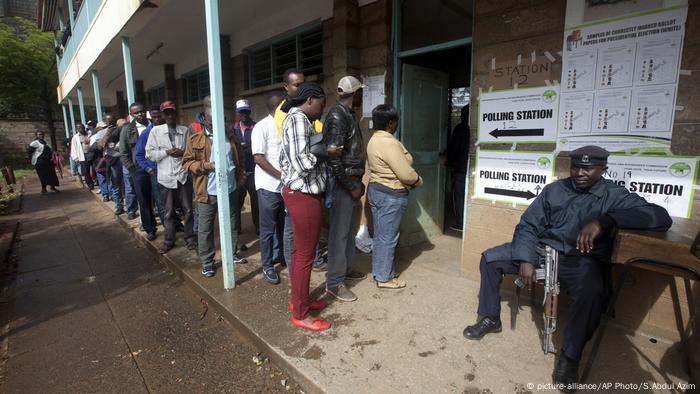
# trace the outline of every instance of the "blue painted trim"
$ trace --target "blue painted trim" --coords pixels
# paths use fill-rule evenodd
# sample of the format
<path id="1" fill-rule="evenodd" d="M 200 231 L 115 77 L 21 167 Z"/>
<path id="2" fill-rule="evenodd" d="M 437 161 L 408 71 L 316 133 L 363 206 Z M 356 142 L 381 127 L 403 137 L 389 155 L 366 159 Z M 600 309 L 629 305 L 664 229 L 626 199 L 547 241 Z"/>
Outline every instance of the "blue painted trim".
<path id="1" fill-rule="evenodd" d="M 76 132 L 75 127 L 76 123 L 75 118 L 73 101 L 69 96 L 67 99 L 69 107 L 69 111 L 71 124 L 71 130 L 74 134 Z"/>
<path id="2" fill-rule="evenodd" d="M 67 139 L 70 137 L 70 133 L 71 129 L 70 130 L 69 122 L 66 109 L 66 106 L 67 105 L 63 104 L 61 105 L 62 109 L 64 123 L 65 133 Z"/>
<path id="3" fill-rule="evenodd" d="M 228 161 L 226 155 L 226 142 L 224 104 L 221 59 L 221 53 L 218 0 L 205 0 L 205 9 L 208 58 L 213 127 L 215 131 L 213 148 L 216 163 L 224 163 Z M 232 240 L 232 229 L 230 217 L 230 203 L 227 197 L 229 188 L 227 169 L 225 165 L 216 165 L 218 215 L 219 223 L 224 289 L 231 289 L 235 288 L 235 274 L 233 256 L 235 252 Z"/>
<path id="4" fill-rule="evenodd" d="M 132 69 L 131 53 L 129 39 L 128 37 L 122 37 L 122 47 L 124 67 L 124 74 L 127 93 L 128 107 L 135 102 L 135 88 Z"/>
<path id="5" fill-rule="evenodd" d="M 77 89 L 78 102 L 81 119 L 82 124 L 87 124 L 87 121 L 85 113 L 84 102 L 83 96 L 82 89 L 83 88 L 79 87 Z"/>
<path id="6" fill-rule="evenodd" d="M 99 78 L 97 70 L 92 70 L 92 79 L 94 94 L 94 98 L 96 111 L 97 121 L 100 122 L 103 120 L 103 114 L 102 116 L 103 110 L 101 104 L 101 100 L 99 84 Z"/>

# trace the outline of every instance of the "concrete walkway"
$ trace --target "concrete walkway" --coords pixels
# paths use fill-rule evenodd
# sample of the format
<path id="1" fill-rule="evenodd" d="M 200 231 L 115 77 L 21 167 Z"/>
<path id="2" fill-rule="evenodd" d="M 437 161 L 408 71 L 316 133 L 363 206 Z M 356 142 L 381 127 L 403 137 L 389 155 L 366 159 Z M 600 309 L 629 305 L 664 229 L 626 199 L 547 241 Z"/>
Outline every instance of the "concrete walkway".
<path id="1" fill-rule="evenodd" d="M 518 317 L 516 330 L 508 326 L 511 297 L 504 297 L 503 306 L 504 331 L 478 342 L 467 341 L 462 336 L 463 327 L 474 322 L 477 304 L 478 284 L 455 273 L 459 257 L 459 239 L 441 237 L 432 243 L 399 251 L 401 278 L 407 281 L 409 287 L 396 291 L 378 289 L 369 278 L 353 286 L 360 300 L 353 303 L 332 302 L 321 314 L 333 323 L 331 331 L 312 333 L 293 328 L 288 321 L 289 283 L 286 269 L 281 271 L 282 285 L 272 286 L 264 281 L 260 270 L 258 250 L 248 210 L 243 216 L 244 232 L 242 239 L 253 247 L 246 255 L 251 263 L 236 268 L 237 289 L 224 291 L 221 272 L 213 278 L 203 278 L 195 253 L 185 250 L 180 239 L 177 247 L 161 258 L 194 289 L 209 300 L 239 331 L 281 364 L 307 392 L 350 393 L 435 393 L 439 392 L 476 393 L 521 393 L 534 392 L 551 382 L 554 355 L 542 355 L 538 331 L 541 321 L 541 309 L 525 307 Z M 687 381 L 680 346 L 663 339 L 625 332 L 613 325 L 608 330 L 589 379 L 590 383 L 659 384 L 679 384 Z M 120 222 L 154 253 L 155 246 L 148 243 L 138 228 L 138 221 L 127 222 L 122 215 Z M 314 272 L 311 285 L 319 296 L 323 292 L 324 274 Z M 356 267 L 365 272 L 370 272 L 370 256 L 358 254 Z M 566 319 L 564 315 L 555 342 L 560 343 Z M 641 392 L 669 392 L 640 387 Z M 625 391 L 614 386 L 603 390 L 607 392 Z"/>
<path id="2" fill-rule="evenodd" d="M 252 361 L 255 350 L 236 336 L 233 330 L 213 309 L 208 307 L 118 225 L 113 214 L 105 209 L 87 192 L 68 182 L 59 194 L 41 195 L 33 179 L 26 189 L 22 213 L 17 216 L 0 218 L 4 221 L 20 221 L 18 239 L 13 252 L 16 256 L 17 270 L 12 298 L 0 303 L 1 333 L 0 391 L 4 393 L 107 392 L 122 393 L 153 392 L 183 393 L 198 392 L 288 392 L 279 382 L 288 376 L 269 363 L 258 368 Z M 292 392 L 298 392 L 298 386 L 292 385 Z"/>

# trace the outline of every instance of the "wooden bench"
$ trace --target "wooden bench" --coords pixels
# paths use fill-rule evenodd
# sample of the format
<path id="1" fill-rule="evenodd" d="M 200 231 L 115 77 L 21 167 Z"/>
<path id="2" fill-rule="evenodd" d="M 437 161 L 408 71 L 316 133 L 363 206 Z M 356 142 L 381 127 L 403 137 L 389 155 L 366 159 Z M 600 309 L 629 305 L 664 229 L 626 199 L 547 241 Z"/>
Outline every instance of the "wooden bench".
<path id="1" fill-rule="evenodd" d="M 607 323 L 613 313 L 615 304 L 625 280 L 626 276 L 632 267 L 643 269 L 669 276 L 675 304 L 680 304 L 675 290 L 675 277 L 683 278 L 690 318 L 689 325 L 692 332 L 697 332 L 697 316 L 691 284 L 691 279 L 700 282 L 700 259 L 690 252 L 700 226 L 690 220 L 674 218 L 674 223 L 671 229 L 665 233 L 655 232 L 624 230 L 619 230 L 616 235 L 616 239 L 612 259 L 612 263 L 624 265 L 622 271 L 618 278 L 606 312 L 603 316 L 599 327 L 593 341 L 590 353 L 581 375 L 581 381 L 585 381 L 591 368 L 604 334 Z M 687 339 L 681 320 L 680 331 L 681 339 L 684 345 Z"/>

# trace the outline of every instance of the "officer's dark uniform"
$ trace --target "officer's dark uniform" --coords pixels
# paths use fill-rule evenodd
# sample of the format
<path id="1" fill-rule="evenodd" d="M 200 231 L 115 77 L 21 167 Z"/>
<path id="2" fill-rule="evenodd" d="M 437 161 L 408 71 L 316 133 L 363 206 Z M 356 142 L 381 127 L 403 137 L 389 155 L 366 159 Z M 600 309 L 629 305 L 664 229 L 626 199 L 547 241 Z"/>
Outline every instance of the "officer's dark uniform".
<path id="1" fill-rule="evenodd" d="M 489 249 L 483 253 L 480 265 L 481 277 L 480 300 L 477 314 L 500 319 L 500 286 L 503 274 L 518 274 L 520 262 L 538 263 L 536 248 L 541 244 L 549 245 L 559 252 L 559 280 L 572 301 L 562 349 L 564 354 L 572 360 L 579 360 L 586 343 L 592 336 L 606 307 L 609 296 L 608 286 L 610 261 L 613 240 L 609 233 L 613 227 L 656 231 L 667 231 L 673 223 L 665 209 L 650 203 L 609 180 L 601 179 L 588 190 L 579 190 L 569 177 L 547 185 L 523 214 L 515 230 L 512 242 Z M 583 227 L 594 219 L 599 219 L 605 233 L 595 241 L 593 250 L 588 255 L 576 250 L 576 240 Z M 591 152 L 582 148 L 571 153 L 572 163 L 591 165 L 606 165 L 608 152 L 596 146 Z"/>

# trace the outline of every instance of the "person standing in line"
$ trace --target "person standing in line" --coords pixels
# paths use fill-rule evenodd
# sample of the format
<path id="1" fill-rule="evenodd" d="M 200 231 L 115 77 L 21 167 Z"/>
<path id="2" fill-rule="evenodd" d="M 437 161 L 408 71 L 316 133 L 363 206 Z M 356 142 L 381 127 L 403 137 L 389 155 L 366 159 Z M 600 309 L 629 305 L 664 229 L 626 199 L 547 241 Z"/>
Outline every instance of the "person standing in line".
<path id="1" fill-rule="evenodd" d="M 388 105 L 379 105 L 372 111 L 372 117 L 375 130 L 367 146 L 367 158 L 369 163 L 370 181 L 368 188 L 368 199 L 373 217 L 374 232 L 372 256 L 372 271 L 378 288 L 397 289 L 407 286 L 405 282 L 396 278 L 394 256 L 400 233 L 400 224 L 407 207 L 409 191 L 422 185 L 423 180 L 412 167 L 413 160 L 410 154 L 399 140 L 394 137 L 399 124 L 398 110 Z"/>
<path id="2" fill-rule="evenodd" d="M 86 187 L 86 182 L 83 181 L 83 164 L 85 161 L 85 153 L 81 141 L 81 134 L 77 132 L 77 127 L 76 132 L 72 137 L 70 141 L 70 157 L 74 167 L 75 167 L 74 175 L 76 176 L 82 188 Z"/>
<path id="3" fill-rule="evenodd" d="M 81 173 L 83 177 L 88 190 L 93 190 L 95 181 L 90 173 L 91 164 L 88 159 L 88 155 L 90 144 L 90 137 L 87 132 L 83 124 L 78 123 L 75 125 L 76 131 L 76 136 L 78 139 L 83 154 L 82 156 L 83 160 L 80 161 Z"/>
<path id="4" fill-rule="evenodd" d="M 262 271 L 266 282 L 273 284 L 280 284 L 280 279 L 278 274 L 274 267 L 274 263 L 283 260 L 281 248 L 284 226 L 284 204 L 281 193 L 281 177 L 279 161 L 281 141 L 277 131 L 273 116 L 275 110 L 283 98 L 280 93 L 274 93 L 268 97 L 267 104 L 269 115 L 255 125 L 252 135 L 251 149 L 256 164 L 255 171 L 255 179 L 254 183 L 257 189 L 259 208 L 259 233 Z"/>
<path id="5" fill-rule="evenodd" d="M 151 191 L 160 221 L 161 225 L 165 226 L 165 210 L 162 203 L 157 178 L 157 163 L 146 158 L 146 144 L 150 135 L 152 128 L 148 128 L 140 134 L 136 147 L 136 152 L 135 157 L 136 163 L 139 167 L 150 175 L 151 187 Z M 148 113 L 153 127 L 164 124 L 165 122 L 159 106 L 155 105 L 150 107 Z"/>
<path id="6" fill-rule="evenodd" d="M 299 86 L 296 95 L 286 100 L 281 109 L 288 114 L 283 124 L 282 145 L 280 164 L 283 186 L 283 198 L 292 220 L 294 236 L 293 243 L 291 281 L 292 324 L 297 327 L 317 331 L 327 330 L 332 325 L 321 317 L 313 318 L 310 314 L 310 310 L 319 310 L 325 308 L 325 303 L 319 300 L 310 300 L 309 295 L 309 287 L 311 270 L 321 230 L 323 193 L 326 185 L 326 164 L 311 153 L 311 138 L 315 133 L 312 123 L 322 115 L 325 104 L 325 95 L 322 88 L 317 83 L 305 82 Z"/>
<path id="7" fill-rule="evenodd" d="M 298 87 L 305 82 L 305 76 L 303 72 L 293 69 L 289 69 L 284 72 L 282 84 L 287 96 L 280 103 L 274 113 L 274 121 L 281 139 L 283 124 L 286 119 L 287 113 L 282 109 L 286 100 L 297 95 Z M 283 249 L 285 261 L 291 278 L 291 259 L 293 240 L 293 226 L 291 217 L 286 210 L 283 237 Z M 313 272 L 322 272 L 328 270 L 328 265 L 324 260 L 322 253 L 321 247 L 319 242 L 316 250 L 316 254 L 312 268 Z M 315 133 L 321 133 L 323 126 L 319 119 L 312 122 Z"/>
<path id="8" fill-rule="evenodd" d="M 236 213 L 238 205 L 238 192 L 241 188 L 236 187 L 245 183 L 245 176 L 242 160 L 243 153 L 234 133 L 226 129 L 218 131 L 226 133 L 227 141 L 226 148 L 227 163 L 216 163 L 213 148 L 214 131 L 212 127 L 211 116 L 211 103 L 209 99 L 205 98 L 204 124 L 199 123 L 200 131 L 190 135 L 182 160 L 182 165 L 185 170 L 191 173 L 193 177 L 194 199 L 197 203 L 199 215 L 198 236 L 198 255 L 202 264 L 202 276 L 211 277 L 215 276 L 214 258 L 215 254 L 214 227 L 217 214 L 217 181 L 215 169 L 216 165 L 225 166 L 228 179 L 228 196 L 220 196 L 229 198 L 231 227 L 235 229 L 237 220 L 240 216 Z M 235 253 L 233 264 L 243 264 L 248 263 L 246 259 Z M 238 243 L 238 231 L 232 231 L 232 244 L 235 251 Z"/>
<path id="9" fill-rule="evenodd" d="M 239 100 L 235 103 L 239 119 L 234 125 L 234 130 L 243 150 L 244 156 L 244 163 L 246 178 L 246 183 L 243 190 L 240 194 L 239 213 L 242 209 L 245 201 L 246 192 L 250 198 L 250 202 L 252 214 L 252 218 L 255 228 L 257 234 L 259 234 L 259 223 L 258 200 L 255 183 L 255 171 L 256 165 L 251 148 L 253 131 L 255 124 L 251 117 L 251 109 L 248 100 Z"/>
<path id="10" fill-rule="evenodd" d="M 95 194 L 101 194 L 103 202 L 107 202 L 111 200 L 112 191 L 110 182 L 104 174 L 104 171 L 99 171 L 100 164 L 104 156 L 104 145 L 100 143 L 107 133 L 106 129 L 108 125 L 104 122 L 98 122 L 95 126 L 90 138 L 88 154 L 92 170 L 97 179 L 99 188 L 95 192 Z"/>
<path id="11" fill-rule="evenodd" d="M 193 232 L 192 191 L 192 183 L 187 173 L 182 167 L 182 158 L 189 135 L 188 128 L 177 124 L 177 113 L 175 105 L 170 101 L 164 101 L 159 108 L 164 117 L 166 124 L 156 126 L 150 131 L 146 146 L 146 158 L 157 163 L 157 179 L 159 184 L 161 199 L 164 203 L 165 213 L 165 241 L 158 251 L 162 255 L 174 247 L 175 242 L 177 217 L 175 212 L 177 200 L 182 211 L 184 222 L 184 232 L 186 247 L 190 250 L 194 250 L 196 246 L 195 238 Z"/>
<path id="12" fill-rule="evenodd" d="M 28 152 L 31 156 L 31 163 L 35 168 L 41 184 L 41 194 L 47 194 L 46 186 L 50 187 L 53 192 L 57 193 L 60 191 L 55 187 L 59 187 L 59 183 L 53 163 L 51 159 L 53 151 L 44 139 L 45 135 L 41 130 L 35 133 L 36 138 L 28 145 Z"/>
<path id="13" fill-rule="evenodd" d="M 124 213 L 121 191 L 121 187 L 123 178 L 123 171 L 121 163 L 119 150 L 118 146 L 120 137 L 120 131 L 116 126 L 116 119 L 110 114 L 105 114 L 103 119 L 107 126 L 105 130 L 105 134 L 100 142 L 103 147 L 103 153 L 107 170 L 107 176 L 111 191 L 111 198 L 115 205 L 115 215 L 120 215 Z"/>
<path id="14" fill-rule="evenodd" d="M 152 241 L 156 239 L 156 223 L 153 215 L 152 202 L 152 186 L 149 174 L 138 166 L 135 160 L 136 146 L 139 136 L 147 129 L 152 128 L 152 124 L 147 120 L 145 107 L 141 103 L 135 102 L 130 105 L 130 115 L 133 120 L 122 127 L 120 135 L 120 152 L 122 164 L 128 171 L 132 178 L 138 203 L 141 221 L 142 226 L 147 235 L 147 240 Z"/>
<path id="15" fill-rule="evenodd" d="M 326 276 L 326 293 L 341 301 L 350 302 L 357 300 L 357 296 L 344 284 L 346 280 L 358 281 L 366 278 L 366 274 L 352 270 L 352 265 L 355 254 L 355 234 L 359 219 L 359 201 L 366 189 L 362 181 L 365 169 L 365 154 L 361 130 L 353 107 L 358 106 L 362 88 L 366 87 L 354 76 L 346 76 L 340 79 L 337 89 L 339 100 L 326 116 L 323 128 L 324 140 L 327 145 L 343 146 L 342 154 L 338 157 L 329 157 L 328 162 L 331 172 L 331 190 L 327 191 L 327 206 L 330 198 L 328 247 L 329 261 Z"/>

